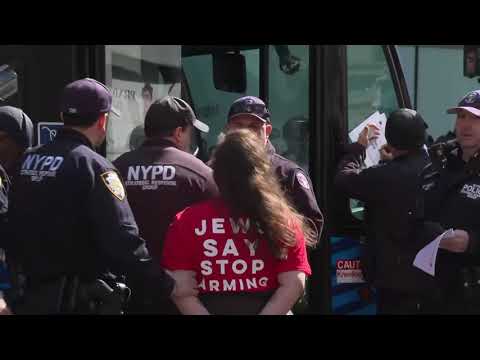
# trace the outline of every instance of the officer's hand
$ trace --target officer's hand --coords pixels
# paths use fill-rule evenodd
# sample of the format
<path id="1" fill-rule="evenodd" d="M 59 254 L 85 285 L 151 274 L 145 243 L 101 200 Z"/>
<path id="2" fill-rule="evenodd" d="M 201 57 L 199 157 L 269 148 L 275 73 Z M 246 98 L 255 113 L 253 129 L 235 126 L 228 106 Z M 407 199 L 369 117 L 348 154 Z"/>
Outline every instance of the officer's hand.
<path id="1" fill-rule="evenodd" d="M 469 242 L 469 236 L 467 232 L 463 230 L 454 230 L 452 234 L 448 236 L 444 236 L 441 241 L 439 247 L 445 249 L 449 251 L 457 253 L 461 253 L 465 252 L 468 246 Z"/>
<path id="2" fill-rule="evenodd" d="M 175 285 L 173 290 L 170 297 L 181 297 L 198 296 L 198 286 L 195 275 L 195 271 L 179 270 L 170 272 L 167 271 L 170 276 L 175 280 Z"/>
<path id="3" fill-rule="evenodd" d="M 367 124 L 360 134 L 358 139 L 357 142 L 364 146 L 366 148 L 371 140 L 377 139 L 379 135 L 380 137 L 380 130 L 376 125 L 372 124 Z"/>
<path id="4" fill-rule="evenodd" d="M 380 159 L 383 161 L 390 161 L 393 159 L 393 155 L 391 151 L 391 147 L 387 144 L 385 144 L 381 147 L 380 152 Z"/>

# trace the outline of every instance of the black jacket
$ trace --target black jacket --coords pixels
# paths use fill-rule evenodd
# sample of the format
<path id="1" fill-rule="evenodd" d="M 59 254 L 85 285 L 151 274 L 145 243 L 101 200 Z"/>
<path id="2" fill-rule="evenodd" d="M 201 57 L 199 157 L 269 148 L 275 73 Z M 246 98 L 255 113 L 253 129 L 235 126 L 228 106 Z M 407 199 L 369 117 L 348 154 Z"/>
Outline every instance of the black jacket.
<path id="1" fill-rule="evenodd" d="M 461 296 L 465 278 L 461 273 L 469 268 L 478 267 L 480 262 L 480 154 L 475 155 L 469 162 L 462 161 L 462 153 L 460 148 L 456 147 L 451 149 L 441 158 L 445 160 L 442 165 L 437 158 L 433 161 L 423 174 L 423 188 L 425 196 L 425 214 L 427 220 L 437 222 L 446 230 L 450 228 L 466 230 L 470 239 L 468 247 L 465 253 L 453 253 L 440 249 L 437 261 L 439 272 L 439 277 L 441 281 L 446 295 L 451 296 L 455 294 Z"/>
<path id="2" fill-rule="evenodd" d="M 14 179 L 15 186 L 11 194 L 11 206 L 9 212 L 9 225 L 11 236 L 6 247 L 8 256 L 12 255 L 21 263 L 31 284 L 40 283 L 66 275 L 78 275 L 86 280 L 90 280 L 109 270 L 118 275 L 124 274 L 134 283 L 142 283 L 161 297 L 170 294 L 174 284 L 172 279 L 156 264 L 151 261 L 144 241 L 138 234 L 138 229 L 125 194 L 124 187 L 113 165 L 94 151 L 89 140 L 79 132 L 69 129 L 63 129 L 52 143 L 32 149 L 24 155 L 20 171 Z"/>
<path id="3" fill-rule="evenodd" d="M 271 159 L 271 163 L 283 190 L 284 190 L 291 203 L 300 214 L 312 221 L 320 238 L 323 229 L 324 217 L 318 205 L 310 178 L 306 172 L 298 165 L 292 161 L 285 158 L 276 153 L 275 149 L 269 141 L 267 144 L 267 151 Z"/>
<path id="4" fill-rule="evenodd" d="M 420 175 L 429 160 L 426 152 L 422 149 L 408 155 L 398 157 L 389 162 L 362 170 L 364 151 L 363 145 L 356 143 L 349 146 L 350 153 L 346 154 L 340 164 L 335 180 L 336 186 L 348 196 L 363 201 L 366 207 L 367 241 L 367 252 L 370 256 L 370 267 L 368 277 L 376 287 L 390 289 L 415 294 L 432 294 L 436 286 L 433 278 L 412 265 L 417 252 L 432 239 L 425 239 L 421 228 L 418 199 L 420 194 Z"/>
<path id="5" fill-rule="evenodd" d="M 118 158 L 114 162 L 125 182 L 130 204 L 137 222 L 141 236 L 146 240 L 148 248 L 152 256 L 160 261 L 164 238 L 167 229 L 176 214 L 192 204 L 218 196 L 218 190 L 212 175 L 212 170 L 200 160 L 190 154 L 179 149 L 171 142 L 165 139 L 148 139 L 140 148 L 124 154 Z"/>
<path id="6" fill-rule="evenodd" d="M 10 181 L 8 175 L 4 169 L 0 164 L 0 291 L 4 290 L 9 288 L 9 283 L 10 283 L 6 269 L 6 265 L 4 257 L 4 249 L 3 249 L 5 241 L 8 235 L 7 230 L 7 223 L 8 201 L 8 197 L 10 185 Z"/>
<path id="7" fill-rule="evenodd" d="M 2 247 L 2 243 L 5 238 L 5 231 L 6 227 L 7 215 L 9 204 L 9 198 L 8 198 L 10 186 L 10 180 L 4 168 L 0 164 L 0 248 Z"/>
<path id="8" fill-rule="evenodd" d="M 212 175 L 212 170 L 200 160 L 188 153 L 179 149 L 169 140 L 158 138 L 153 138 L 145 141 L 142 146 L 135 150 L 124 154 L 115 160 L 114 163 L 125 181 L 130 203 L 142 237 L 146 240 L 150 253 L 157 263 L 160 263 L 165 234 L 175 215 L 179 212 L 192 204 L 218 196 L 218 190 Z M 142 294 L 136 293 L 140 296 L 133 296 L 129 311 L 134 313 L 143 312 L 166 314 L 178 314 L 176 307 L 169 299 L 147 307 L 149 294 Z"/>

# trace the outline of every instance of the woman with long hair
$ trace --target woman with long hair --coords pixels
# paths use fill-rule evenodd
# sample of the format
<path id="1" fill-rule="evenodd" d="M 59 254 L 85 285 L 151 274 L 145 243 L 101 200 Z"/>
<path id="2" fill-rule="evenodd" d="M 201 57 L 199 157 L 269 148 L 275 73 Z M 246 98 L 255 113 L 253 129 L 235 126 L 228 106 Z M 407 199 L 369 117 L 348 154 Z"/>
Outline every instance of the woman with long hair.
<path id="1" fill-rule="evenodd" d="M 219 198 L 200 203 L 179 212 L 170 227 L 165 240 L 161 265 L 172 271 L 188 273 L 195 272 L 199 286 L 199 296 L 173 299 L 182 314 L 287 314 L 304 291 L 306 276 L 311 274 L 305 246 L 314 246 L 316 242 L 315 234 L 302 216 L 297 213 L 289 203 L 271 169 L 269 158 L 257 135 L 249 130 L 237 130 L 228 133 L 216 149 L 212 165 L 214 176 L 221 194 Z"/>

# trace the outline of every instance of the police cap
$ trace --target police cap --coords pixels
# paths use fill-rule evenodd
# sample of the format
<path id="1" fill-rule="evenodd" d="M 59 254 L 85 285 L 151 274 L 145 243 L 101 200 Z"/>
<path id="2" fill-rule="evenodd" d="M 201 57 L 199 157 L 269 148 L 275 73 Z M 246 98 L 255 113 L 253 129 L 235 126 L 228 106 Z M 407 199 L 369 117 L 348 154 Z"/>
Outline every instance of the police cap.
<path id="1" fill-rule="evenodd" d="M 5 132 L 20 146 L 24 148 L 28 148 L 32 146 L 33 138 L 33 126 L 32 122 L 28 116 L 20 109 L 15 107 L 9 106 L 0 106 L 0 130 Z"/>
<path id="2" fill-rule="evenodd" d="M 166 96 L 165 97 L 152 103 L 147 112 L 145 118 L 145 135 L 151 137 L 164 132 L 172 130 L 178 127 L 184 127 L 188 125 L 191 125 L 203 132 L 208 133 L 209 129 L 209 126 L 197 119 L 192 109 L 188 103 L 178 97 Z"/>
<path id="3" fill-rule="evenodd" d="M 64 89 L 62 94 L 60 111 L 65 114 L 76 115 L 96 115 L 110 112 L 112 109 L 112 95 L 109 89 L 103 84 L 91 78 L 85 78 L 73 82 L 67 85 Z"/>

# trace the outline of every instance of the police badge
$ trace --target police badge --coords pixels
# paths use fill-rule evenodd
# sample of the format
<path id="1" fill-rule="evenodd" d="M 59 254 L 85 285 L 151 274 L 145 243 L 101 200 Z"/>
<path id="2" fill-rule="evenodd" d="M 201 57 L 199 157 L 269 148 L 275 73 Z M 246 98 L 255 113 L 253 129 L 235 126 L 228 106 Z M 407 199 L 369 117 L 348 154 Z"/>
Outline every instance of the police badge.
<path id="1" fill-rule="evenodd" d="M 101 173 L 101 177 L 104 183 L 110 192 L 121 201 L 124 200 L 125 196 L 125 190 L 123 184 L 118 175 L 115 171 L 109 171 L 102 174 Z"/>
<path id="2" fill-rule="evenodd" d="M 473 103 L 477 100 L 478 95 L 477 92 L 473 91 L 465 96 L 464 101 L 464 102 L 468 104 Z"/>
<path id="3" fill-rule="evenodd" d="M 296 175 L 296 177 L 300 185 L 304 188 L 308 190 L 310 190 L 310 186 L 308 181 L 304 174 L 300 172 L 297 172 Z"/>

